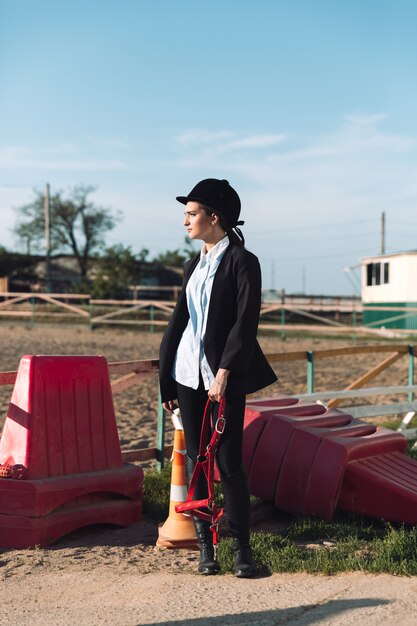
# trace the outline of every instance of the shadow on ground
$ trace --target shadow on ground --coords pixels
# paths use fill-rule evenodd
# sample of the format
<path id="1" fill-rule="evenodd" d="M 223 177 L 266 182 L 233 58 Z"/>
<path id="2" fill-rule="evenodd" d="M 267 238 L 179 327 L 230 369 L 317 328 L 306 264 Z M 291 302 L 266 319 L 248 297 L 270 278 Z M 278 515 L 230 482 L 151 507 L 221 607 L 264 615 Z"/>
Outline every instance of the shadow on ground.
<path id="1" fill-rule="evenodd" d="M 157 622 L 147 625 L 150 626 L 247 626 L 251 625 L 262 626 L 277 626 L 284 623 L 293 626 L 305 626 L 319 623 L 323 620 L 342 613 L 358 609 L 388 605 L 390 601 L 380 598 L 362 598 L 360 599 L 348 599 L 332 600 L 319 604 L 311 604 L 283 609 L 264 611 L 258 611 L 251 613 L 228 614 L 215 616 L 171 621 Z"/>

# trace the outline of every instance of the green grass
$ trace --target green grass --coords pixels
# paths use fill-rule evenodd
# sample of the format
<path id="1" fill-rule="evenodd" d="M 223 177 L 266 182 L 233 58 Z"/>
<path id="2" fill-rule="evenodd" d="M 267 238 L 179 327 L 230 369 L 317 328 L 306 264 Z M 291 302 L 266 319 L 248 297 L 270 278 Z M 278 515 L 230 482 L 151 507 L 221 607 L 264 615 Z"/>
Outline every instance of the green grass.
<path id="1" fill-rule="evenodd" d="M 417 575 L 417 528 L 391 524 L 380 520 L 373 520 L 338 511 L 334 520 L 326 521 L 313 517 L 295 517 L 280 534 L 257 532 L 251 533 L 251 543 L 256 561 L 262 573 L 301 572 L 330 575 L 343 572 L 356 571 L 412 576 Z M 144 514 L 158 522 L 165 520 L 168 513 L 171 467 L 168 463 L 161 473 L 151 469 L 145 472 L 143 506 Z M 223 572 L 231 571 L 233 563 L 232 540 L 226 537 L 221 540 L 219 548 L 219 562 Z M 391 420 L 383 425 L 396 429 L 400 420 Z M 417 460 L 417 451 L 411 451 L 414 441 L 410 441 L 408 454 Z M 216 489 L 218 505 L 223 505 L 219 485 Z"/>
<path id="2" fill-rule="evenodd" d="M 395 528 L 389 525 L 374 528 L 370 522 L 368 526 L 335 521 L 327 522 L 306 518 L 302 518 L 291 524 L 287 531 L 279 535 L 268 533 L 254 532 L 251 536 L 251 543 L 255 559 L 261 572 L 265 573 L 300 572 L 329 575 L 352 571 L 363 571 L 375 573 L 388 573 L 396 575 L 417 575 L 417 528 Z M 219 549 L 219 560 L 222 571 L 231 571 L 233 560 L 231 539 L 227 538 L 221 541 Z"/>
<path id="3" fill-rule="evenodd" d="M 171 473 L 171 464 L 167 463 L 161 472 L 154 469 L 145 471 L 144 481 L 143 496 L 142 505 L 143 503 L 143 513 L 156 522 L 164 521 L 167 516 L 169 508 Z"/>
<path id="4" fill-rule="evenodd" d="M 417 575 L 417 528 L 413 527 L 396 526 L 381 521 L 362 518 L 347 513 L 339 512 L 334 520 L 326 521 L 313 517 L 302 517 L 294 518 L 287 528 L 279 534 L 256 532 L 251 533 L 251 543 L 256 561 L 262 573 L 296 572 L 319 573 L 328 575 L 351 571 L 363 571 L 375 573 L 388 573 L 396 575 Z M 165 521 L 169 506 L 170 464 L 167 464 L 163 471 L 149 470 L 145 473 L 145 482 L 143 504 L 144 513 L 156 522 Z M 223 537 L 219 547 L 219 561 L 223 572 L 231 571 L 233 563 L 232 540 L 227 537 Z"/>

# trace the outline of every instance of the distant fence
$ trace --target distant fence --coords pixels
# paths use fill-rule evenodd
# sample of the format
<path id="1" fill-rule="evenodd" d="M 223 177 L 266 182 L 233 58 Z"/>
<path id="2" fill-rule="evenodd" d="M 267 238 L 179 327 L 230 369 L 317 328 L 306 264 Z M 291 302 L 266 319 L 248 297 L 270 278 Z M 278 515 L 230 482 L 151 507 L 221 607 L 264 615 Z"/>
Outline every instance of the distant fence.
<path id="1" fill-rule="evenodd" d="M 122 300 L 110 299 L 94 299 L 89 294 L 28 293 L 0 292 L 0 321 L 24 320 L 31 325 L 55 321 L 88 325 L 92 329 L 103 325 L 126 326 L 143 326 L 152 332 L 158 327 L 165 327 L 172 313 L 178 294 L 178 287 L 165 289 L 171 291 L 175 299 L 156 299 L 151 297 L 159 287 L 148 287 L 149 298 L 143 299 Z M 287 296 L 263 301 L 260 314 L 260 329 L 279 331 L 283 337 L 290 330 L 311 330 L 329 333 L 350 333 L 360 332 L 358 317 L 361 312 L 361 307 L 354 299 L 321 297 Z M 266 295 L 271 296 L 271 290 L 264 290 Z M 370 331 L 379 334 L 378 330 Z M 143 288 L 136 288 L 142 292 Z"/>
<path id="2" fill-rule="evenodd" d="M 0 321 L 22 320 L 33 326 L 39 323 L 51 323 L 55 321 L 88 325 L 92 329 L 105 325 L 146 327 L 151 333 L 157 328 L 166 326 L 174 308 L 179 287 L 155 287 L 147 286 L 139 289 L 150 295 L 145 299 L 118 300 L 114 299 L 93 299 L 90 294 L 32 293 L 0 292 Z M 386 309 L 368 304 L 363 305 L 354 298 L 315 296 L 284 296 L 271 299 L 271 290 L 264 290 L 264 297 L 261 307 L 259 329 L 264 330 L 275 331 L 283 338 L 291 331 L 305 331 L 339 335 L 349 335 L 366 334 L 393 338 L 417 333 L 417 328 L 375 328 L 378 322 L 363 323 L 364 313 L 375 310 L 388 312 L 388 317 L 378 321 L 379 326 L 385 321 L 388 327 L 394 320 L 415 316 L 417 311 L 416 307 L 390 307 Z M 156 292 L 169 292 L 176 298 L 172 299 L 160 299 L 153 297 Z"/>
<path id="3" fill-rule="evenodd" d="M 415 383 L 415 361 L 416 351 L 413 345 L 400 344 L 399 345 L 349 346 L 341 348 L 315 351 L 295 351 L 284 353 L 267 354 L 267 358 L 271 364 L 293 361 L 304 361 L 306 365 L 306 394 L 297 394 L 297 397 L 316 402 L 328 400 L 327 406 L 332 407 L 339 406 L 343 399 L 350 399 L 356 397 L 395 395 L 407 396 L 407 401 L 389 404 L 365 405 L 350 407 L 346 409 L 353 417 L 372 417 L 384 415 L 392 415 L 407 412 L 399 429 L 406 435 L 417 436 L 417 429 L 406 429 L 417 411 L 417 403 L 414 398 L 417 391 Z M 335 390 L 315 391 L 315 367 L 320 360 L 328 358 L 352 356 L 367 354 L 383 354 L 388 353 L 380 362 L 354 380 L 349 382 L 343 390 Z M 159 364 L 157 359 L 109 363 L 109 372 L 112 379 L 111 386 L 113 395 L 119 394 L 135 385 L 139 384 L 147 377 L 158 374 Z M 142 449 L 122 450 L 122 456 L 125 462 L 141 462 L 156 461 L 159 468 L 163 467 L 165 459 L 171 455 L 172 446 L 165 445 L 165 414 L 159 399 L 156 420 L 156 446 Z M 401 358 L 408 358 L 408 376 L 407 385 L 382 387 L 364 387 Z M 17 375 L 16 371 L 0 372 L 0 385 L 13 385 Z"/>

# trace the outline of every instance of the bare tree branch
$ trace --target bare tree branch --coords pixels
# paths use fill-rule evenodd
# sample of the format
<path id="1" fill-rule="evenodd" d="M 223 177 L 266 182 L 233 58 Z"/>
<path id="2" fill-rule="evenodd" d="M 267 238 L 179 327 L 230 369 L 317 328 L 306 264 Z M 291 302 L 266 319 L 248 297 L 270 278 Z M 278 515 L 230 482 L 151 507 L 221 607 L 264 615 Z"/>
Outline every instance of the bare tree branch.
<path id="1" fill-rule="evenodd" d="M 90 257 L 104 247 L 105 234 L 114 227 L 120 215 L 107 208 L 97 206 L 89 200 L 89 195 L 95 191 L 95 187 L 80 185 L 72 188 L 66 196 L 61 190 L 50 196 L 51 228 L 51 251 L 56 253 L 68 251 L 74 255 L 78 263 L 82 280 L 86 278 Z M 42 191 L 34 190 L 35 197 L 33 202 L 17 209 L 19 216 L 14 231 L 17 239 L 36 250 L 42 251 L 44 247 L 44 196 Z"/>

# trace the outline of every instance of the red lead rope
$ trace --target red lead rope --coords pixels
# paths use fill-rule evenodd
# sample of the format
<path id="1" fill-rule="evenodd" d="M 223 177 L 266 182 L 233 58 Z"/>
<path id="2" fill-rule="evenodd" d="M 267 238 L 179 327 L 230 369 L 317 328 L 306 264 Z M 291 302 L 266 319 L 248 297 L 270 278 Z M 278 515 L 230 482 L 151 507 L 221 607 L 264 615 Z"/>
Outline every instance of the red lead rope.
<path id="1" fill-rule="evenodd" d="M 207 446 L 205 442 L 207 441 L 213 407 L 213 403 L 208 399 L 204 413 L 200 437 L 199 455 L 191 478 L 186 500 L 185 502 L 175 506 L 176 512 L 186 512 L 206 521 L 210 521 L 210 529 L 213 534 L 213 544 L 216 551 L 218 543 L 218 527 L 220 519 L 224 512 L 223 507 L 219 512 L 214 499 L 214 463 L 216 450 L 225 427 L 226 421 L 224 416 L 225 410 L 225 401 L 223 397 L 219 404 L 219 408 L 218 415 L 211 438 Z M 207 482 L 208 492 L 208 498 L 200 500 L 193 500 L 199 476 L 201 471 L 203 471 Z M 208 512 L 203 510 L 207 508 Z"/>

